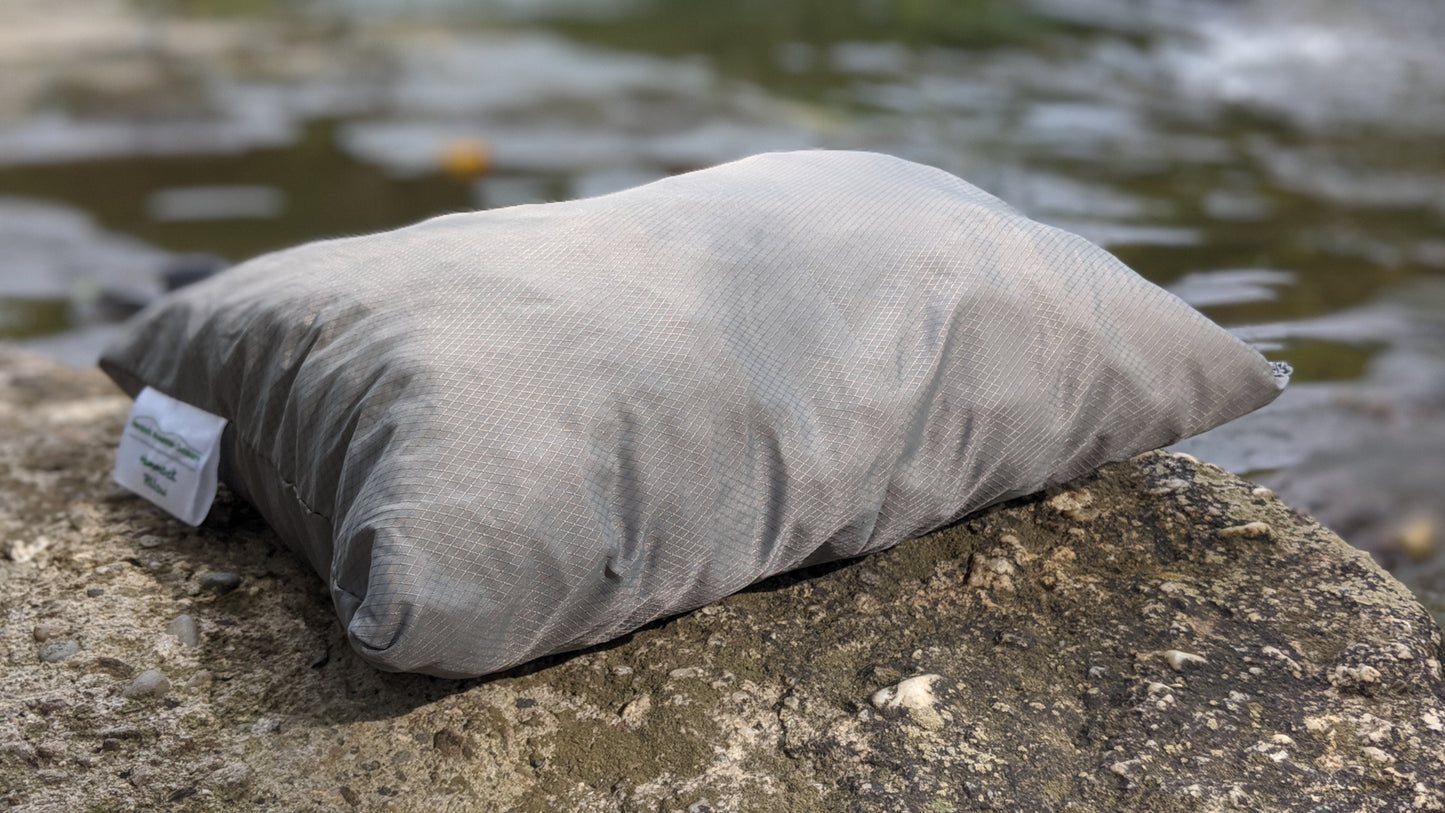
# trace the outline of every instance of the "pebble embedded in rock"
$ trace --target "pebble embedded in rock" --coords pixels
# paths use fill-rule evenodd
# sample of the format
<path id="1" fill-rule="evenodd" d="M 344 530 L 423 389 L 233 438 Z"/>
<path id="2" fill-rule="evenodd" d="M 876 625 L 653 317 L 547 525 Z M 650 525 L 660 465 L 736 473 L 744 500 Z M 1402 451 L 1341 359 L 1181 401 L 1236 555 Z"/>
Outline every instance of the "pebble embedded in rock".
<path id="1" fill-rule="evenodd" d="M 1361 749 L 1364 754 L 1372 760 L 1383 763 L 1392 763 L 1396 761 L 1393 757 L 1383 750 L 1377 747 L 1372 746 L 1368 746 Z"/>
<path id="2" fill-rule="evenodd" d="M 1437 733 L 1445 733 L 1445 722 L 1442 722 L 1442 716 L 1434 711 L 1426 711 L 1421 718 L 1428 730 Z"/>
<path id="3" fill-rule="evenodd" d="M 1268 537 L 1271 533 L 1271 529 L 1268 524 L 1258 521 L 1254 521 L 1245 524 L 1224 528 L 1217 533 L 1220 538 L 1257 538 Z"/>
<path id="4" fill-rule="evenodd" d="M 969 571 L 966 582 L 970 587 L 985 588 L 995 588 L 1007 591 L 1014 591 L 1012 576 L 1017 573 L 1017 567 L 1007 558 L 975 555 L 971 557 Z"/>
<path id="5" fill-rule="evenodd" d="M 1086 522 L 1091 521 L 1100 515 L 1100 511 L 1093 507 L 1094 501 L 1094 495 L 1086 489 L 1064 491 L 1056 495 L 1049 500 L 1049 505 L 1065 517 L 1073 521 Z"/>
<path id="6" fill-rule="evenodd" d="M 53 639 L 45 642 L 39 649 L 39 656 L 42 661 L 48 663 L 55 663 L 75 655 L 79 650 L 79 643 L 70 639 Z"/>
<path id="7" fill-rule="evenodd" d="M 239 574 L 227 572 L 210 572 L 198 577 L 198 583 L 202 589 L 220 593 L 225 593 L 235 590 L 241 583 L 242 579 Z"/>
<path id="8" fill-rule="evenodd" d="M 641 725 L 651 708 L 652 703 L 649 695 L 644 694 L 629 702 L 621 709 L 619 716 L 623 723 L 630 728 L 635 728 Z"/>
<path id="9" fill-rule="evenodd" d="M 1366 684 L 1378 684 L 1382 677 L 1381 672 L 1373 666 L 1367 664 L 1353 665 L 1341 665 L 1334 668 L 1328 675 L 1329 682 L 1337 688 L 1358 688 Z"/>
<path id="10" fill-rule="evenodd" d="M 1159 483 L 1158 486 L 1148 489 L 1145 493 L 1151 496 L 1163 496 L 1180 492 L 1189 487 L 1189 482 L 1179 478 L 1168 478 Z"/>
<path id="11" fill-rule="evenodd" d="M 32 630 L 32 636 L 38 642 L 44 642 L 52 638 L 61 633 L 62 627 L 58 624 L 51 622 L 42 622 L 35 625 Z"/>
<path id="12" fill-rule="evenodd" d="M 157 670 L 147 670 L 138 675 L 121 694 L 128 699 L 159 699 L 170 691 L 171 685 L 166 676 Z"/>
<path id="13" fill-rule="evenodd" d="M 6 554 L 12 561 L 19 563 L 31 562 L 52 544 L 51 540 L 45 536 L 40 536 L 31 541 L 15 540 L 11 542 Z"/>
<path id="14" fill-rule="evenodd" d="M 193 649 L 199 645 L 197 628 L 194 618 L 188 614 L 181 614 L 168 625 L 166 632 L 175 637 L 184 645 Z"/>
<path id="15" fill-rule="evenodd" d="M 943 720 L 937 709 L 939 699 L 934 691 L 934 684 L 942 679 L 940 675 L 929 673 L 915 676 L 880 690 L 872 696 L 871 701 L 876 708 L 902 708 L 908 710 L 914 721 L 925 728 L 936 730 L 943 727 Z"/>
<path id="16" fill-rule="evenodd" d="M 1164 657 L 1172 669 L 1177 672 L 1182 672 L 1187 664 L 1200 663 L 1206 663 L 1207 659 L 1199 655 L 1173 649 L 1163 652 Z"/>

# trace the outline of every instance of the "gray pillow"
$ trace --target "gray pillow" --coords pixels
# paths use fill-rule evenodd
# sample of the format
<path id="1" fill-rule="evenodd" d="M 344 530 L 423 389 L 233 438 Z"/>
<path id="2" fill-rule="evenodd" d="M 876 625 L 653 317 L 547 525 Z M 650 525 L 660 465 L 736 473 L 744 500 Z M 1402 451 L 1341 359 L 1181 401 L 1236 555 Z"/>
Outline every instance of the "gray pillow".
<path id="1" fill-rule="evenodd" d="M 818 151 L 761 155 L 594 199 L 443 216 L 389 233 L 319 242 L 259 258 L 168 297 L 139 315 L 104 355 L 101 367 L 132 395 L 145 385 L 228 419 L 220 472 L 326 580 L 354 647 L 379 668 L 472 677 L 607 640 L 655 619 L 700 606 L 780 571 L 883 549 L 981 508 L 1213 427 L 1275 399 L 1286 378 L 1253 350 L 1084 239 L 1028 220 L 992 196 L 944 172 L 881 154 Z"/>

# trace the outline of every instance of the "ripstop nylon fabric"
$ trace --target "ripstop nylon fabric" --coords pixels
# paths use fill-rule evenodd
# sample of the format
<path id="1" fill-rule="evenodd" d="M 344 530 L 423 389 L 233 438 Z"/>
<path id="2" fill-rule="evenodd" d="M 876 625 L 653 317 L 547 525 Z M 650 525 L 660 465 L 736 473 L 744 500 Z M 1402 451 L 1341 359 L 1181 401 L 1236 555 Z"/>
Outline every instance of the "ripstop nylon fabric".
<path id="1" fill-rule="evenodd" d="M 879 154 L 819 151 L 762 155 L 595 199 L 444 216 L 392 232 L 316 243 L 256 259 L 167 298 L 141 314 L 103 356 L 102 367 L 133 395 L 144 384 L 229 419 L 221 473 L 327 581 L 354 646 L 378 667 L 448 676 L 478 675 L 607 640 L 658 618 L 705 604 L 782 570 L 885 548 L 985 506 L 1205 430 L 1273 400 L 1284 382 L 1256 352 L 1082 238 L 1030 221 L 983 191 L 939 170 Z"/>

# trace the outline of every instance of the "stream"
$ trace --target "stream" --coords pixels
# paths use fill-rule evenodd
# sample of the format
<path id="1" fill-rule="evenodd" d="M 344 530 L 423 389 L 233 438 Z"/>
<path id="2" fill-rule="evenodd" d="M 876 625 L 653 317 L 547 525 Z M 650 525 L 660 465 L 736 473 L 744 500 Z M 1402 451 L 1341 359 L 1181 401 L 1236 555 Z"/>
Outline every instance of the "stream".
<path id="1" fill-rule="evenodd" d="M 232 262 L 306 240 L 392 228 L 440 213 L 596 195 L 762 151 L 820 147 L 877 150 L 940 167 L 970 180 L 1038 219 L 1083 234 L 1296 372 L 1291 386 L 1274 405 L 1175 447 L 1260 481 L 1376 557 L 1445 620 L 1445 147 L 1445 6 L 1433 0 L 1113 0 L 769 2 L 758 0 L 421 0 L 405 4 L 368 0 L 149 2 L 11 0 L 0 5 L 0 337 L 77 364 L 90 364 L 126 312 L 163 292 L 166 272 Z"/>

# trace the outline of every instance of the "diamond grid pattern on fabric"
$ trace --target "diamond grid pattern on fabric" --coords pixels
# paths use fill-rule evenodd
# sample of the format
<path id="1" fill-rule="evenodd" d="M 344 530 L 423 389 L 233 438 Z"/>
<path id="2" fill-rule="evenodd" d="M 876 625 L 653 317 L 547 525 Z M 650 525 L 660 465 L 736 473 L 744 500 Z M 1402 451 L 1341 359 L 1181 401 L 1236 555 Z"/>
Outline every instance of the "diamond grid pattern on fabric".
<path id="1" fill-rule="evenodd" d="M 1083 239 L 1028 220 L 997 199 L 946 173 L 881 154 L 820 151 L 766 154 L 594 199 L 446 216 L 384 234 L 316 243 L 257 259 L 169 297 L 139 317 L 106 353 L 101 366 L 132 394 L 146 384 L 232 421 L 221 472 L 326 579 L 355 648 L 380 668 L 471 676 L 608 640 L 655 619 L 697 607 L 785 569 L 880 550 L 986 506 L 1212 427 L 1273 400 L 1284 383 L 1257 353 Z"/>

